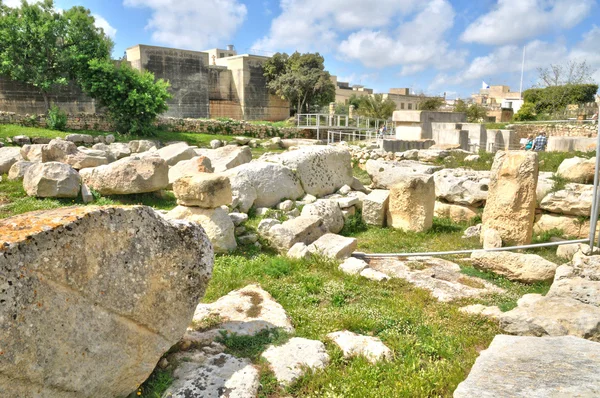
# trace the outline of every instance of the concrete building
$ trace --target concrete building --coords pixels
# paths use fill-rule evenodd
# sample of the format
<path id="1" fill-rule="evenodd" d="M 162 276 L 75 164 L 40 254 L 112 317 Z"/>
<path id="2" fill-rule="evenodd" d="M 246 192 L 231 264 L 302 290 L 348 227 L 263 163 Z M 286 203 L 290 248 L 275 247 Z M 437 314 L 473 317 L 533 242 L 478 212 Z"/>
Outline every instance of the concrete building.
<path id="1" fill-rule="evenodd" d="M 514 114 L 518 112 L 523 103 L 520 92 L 511 92 L 509 86 L 501 85 L 496 85 L 480 90 L 478 94 L 472 94 L 472 98 L 475 104 L 484 106 L 488 108 L 487 119 L 488 122 L 507 122 L 511 120 Z"/>
<path id="2" fill-rule="evenodd" d="M 361 96 L 373 94 L 373 89 L 366 88 L 361 85 L 356 85 L 350 86 L 350 82 L 342 82 L 338 81 L 337 76 L 332 75 L 331 80 L 334 84 L 336 89 L 335 98 L 335 103 L 348 104 L 349 100 L 352 95 Z"/>
<path id="3" fill-rule="evenodd" d="M 395 127 L 396 139 L 401 140 L 412 140 L 435 139 L 433 135 L 432 123 L 436 122 L 441 123 L 459 123 L 466 122 L 466 117 L 465 113 L 451 112 L 423 111 L 404 111 L 400 110 L 393 113 L 392 120 Z"/>

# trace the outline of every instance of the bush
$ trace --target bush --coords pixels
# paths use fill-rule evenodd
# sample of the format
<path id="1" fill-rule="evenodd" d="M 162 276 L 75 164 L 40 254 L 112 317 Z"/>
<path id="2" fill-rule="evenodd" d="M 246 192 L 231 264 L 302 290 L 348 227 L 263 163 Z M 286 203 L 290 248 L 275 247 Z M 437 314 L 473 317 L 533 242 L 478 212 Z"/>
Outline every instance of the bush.
<path id="1" fill-rule="evenodd" d="M 47 127 L 52 130 L 65 131 L 67 124 L 67 114 L 63 111 L 57 106 L 53 105 L 48 112 L 47 119 Z"/>
<path id="2" fill-rule="evenodd" d="M 157 116 L 169 109 L 166 102 L 171 96 L 167 91 L 169 84 L 161 79 L 155 81 L 154 75 L 149 72 L 138 72 L 125 63 L 118 66 L 109 61 L 91 60 L 87 74 L 81 81 L 84 91 L 92 97 L 98 99 L 107 110 L 108 114 L 115 126 L 116 130 L 122 133 L 141 134 L 147 135 L 153 132 L 153 124 Z"/>
<path id="3" fill-rule="evenodd" d="M 536 119 L 535 109 L 535 105 L 531 103 L 527 102 L 525 102 L 514 116 L 514 120 L 517 121 L 531 121 Z"/>

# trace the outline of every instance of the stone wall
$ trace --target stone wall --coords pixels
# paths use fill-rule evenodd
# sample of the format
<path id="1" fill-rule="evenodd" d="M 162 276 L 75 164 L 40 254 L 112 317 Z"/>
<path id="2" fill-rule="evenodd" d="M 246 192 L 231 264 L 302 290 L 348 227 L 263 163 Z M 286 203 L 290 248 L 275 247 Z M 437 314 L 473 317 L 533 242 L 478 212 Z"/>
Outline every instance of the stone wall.
<path id="1" fill-rule="evenodd" d="M 590 123 L 575 123 L 562 123 L 518 124 L 512 125 L 511 129 L 515 130 L 519 138 L 525 138 L 530 134 L 537 135 L 542 131 L 546 132 L 548 136 L 565 137 L 595 137 L 598 131 L 598 125 Z"/>

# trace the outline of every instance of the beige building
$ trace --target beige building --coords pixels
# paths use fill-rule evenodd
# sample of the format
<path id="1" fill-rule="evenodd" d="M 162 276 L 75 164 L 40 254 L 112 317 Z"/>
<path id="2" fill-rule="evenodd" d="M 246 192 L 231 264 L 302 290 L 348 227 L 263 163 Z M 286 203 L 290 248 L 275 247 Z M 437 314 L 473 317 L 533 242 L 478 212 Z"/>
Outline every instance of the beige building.
<path id="1" fill-rule="evenodd" d="M 475 103 L 488 108 L 487 118 L 489 122 L 507 122 L 511 120 L 514 114 L 519 110 L 523 103 L 520 92 L 511 92 L 509 86 L 500 85 L 480 89 L 479 94 L 472 94 L 472 98 Z"/>

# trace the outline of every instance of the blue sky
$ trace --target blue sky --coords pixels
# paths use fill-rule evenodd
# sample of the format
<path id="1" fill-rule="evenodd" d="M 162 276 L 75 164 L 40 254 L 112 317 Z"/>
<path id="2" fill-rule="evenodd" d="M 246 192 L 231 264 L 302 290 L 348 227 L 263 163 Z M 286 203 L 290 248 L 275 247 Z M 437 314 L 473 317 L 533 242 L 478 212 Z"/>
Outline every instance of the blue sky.
<path id="1" fill-rule="evenodd" d="M 56 7 L 64 9 L 80 4 L 92 10 L 101 26 L 113 37 L 115 44 L 114 57 L 121 57 L 126 48 L 139 43 L 200 50 L 234 44 L 239 53 L 261 53 L 266 55 L 279 51 L 319 52 L 325 56 L 327 69 L 341 80 L 373 88 L 378 92 L 387 92 L 390 87 L 409 87 L 416 92 L 439 95 L 446 92 L 449 98 L 466 97 L 480 88 L 482 83 L 509 85 L 514 92 L 519 90 L 523 47 L 526 55 L 524 89 L 537 83 L 537 68 L 556 63 L 586 60 L 595 70 L 594 79 L 600 82 L 600 25 L 600 9 L 596 0 L 376 0 L 122 0 L 56 0 Z M 10 5 L 18 4 L 21 0 L 3 0 Z"/>

